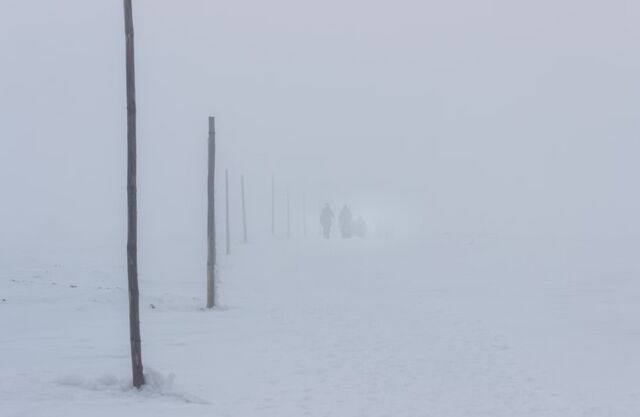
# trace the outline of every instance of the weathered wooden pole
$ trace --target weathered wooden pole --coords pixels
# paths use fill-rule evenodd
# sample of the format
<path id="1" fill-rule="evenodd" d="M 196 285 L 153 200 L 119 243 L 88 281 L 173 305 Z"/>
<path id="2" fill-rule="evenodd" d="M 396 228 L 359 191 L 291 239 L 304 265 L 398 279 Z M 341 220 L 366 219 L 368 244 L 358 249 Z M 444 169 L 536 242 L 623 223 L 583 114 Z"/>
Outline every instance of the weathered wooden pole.
<path id="1" fill-rule="evenodd" d="M 214 308 L 216 299 L 215 282 L 216 251 L 215 236 L 215 141 L 215 121 L 214 117 L 209 117 L 208 157 L 208 170 L 207 193 L 208 200 L 207 221 L 207 308 Z"/>
<path id="2" fill-rule="evenodd" d="M 246 215 L 245 196 L 244 175 L 242 175 L 241 178 L 241 191 L 242 207 L 242 211 L 243 233 L 243 240 L 244 244 L 248 244 L 247 226 Z"/>
<path id="3" fill-rule="evenodd" d="M 271 224 L 272 236 L 275 236 L 275 178 L 274 174 L 272 174 L 272 178 L 271 197 L 272 202 L 271 207 Z"/>
<path id="4" fill-rule="evenodd" d="M 289 190 L 287 190 L 286 199 L 286 206 L 287 226 L 287 237 L 289 240 L 291 236 L 290 221 L 290 197 Z"/>
<path id="5" fill-rule="evenodd" d="M 129 297 L 129 320 L 133 386 L 139 389 L 144 383 L 141 349 L 139 310 L 139 298 L 137 252 L 137 212 L 136 155 L 136 110 L 135 87 L 134 40 L 132 5 L 131 0 L 124 0 L 124 12 L 126 47 L 126 86 L 127 108 L 127 209 L 128 227 L 127 250 L 128 287 Z"/>
<path id="6" fill-rule="evenodd" d="M 226 254 L 229 255 L 231 254 L 230 231 L 229 207 L 229 192 L 228 175 L 228 171 L 229 170 L 225 169 L 225 192 L 226 214 Z"/>

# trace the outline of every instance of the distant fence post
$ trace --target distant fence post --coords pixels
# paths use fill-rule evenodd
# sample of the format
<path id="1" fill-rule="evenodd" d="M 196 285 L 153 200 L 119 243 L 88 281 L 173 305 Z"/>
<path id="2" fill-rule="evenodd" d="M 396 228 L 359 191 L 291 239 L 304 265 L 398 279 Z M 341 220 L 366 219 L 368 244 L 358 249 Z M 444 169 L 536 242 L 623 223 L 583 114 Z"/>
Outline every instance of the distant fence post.
<path id="1" fill-rule="evenodd" d="M 242 175 L 241 178 L 241 188 L 242 210 L 243 232 L 243 240 L 244 244 L 248 244 L 247 226 L 246 215 L 245 194 L 244 175 Z"/>
<path id="2" fill-rule="evenodd" d="M 229 255 L 231 254 L 230 231 L 229 207 L 229 192 L 228 175 L 228 171 L 229 170 L 225 169 L 225 193 L 226 215 L 226 254 Z"/>
<path id="3" fill-rule="evenodd" d="M 215 305 L 215 274 L 216 254 L 215 250 L 216 246 L 215 241 L 215 196 L 214 192 L 215 188 L 215 121 L 214 117 L 209 117 L 208 157 L 208 171 L 207 194 L 208 207 L 207 212 L 207 308 L 213 308 Z"/>

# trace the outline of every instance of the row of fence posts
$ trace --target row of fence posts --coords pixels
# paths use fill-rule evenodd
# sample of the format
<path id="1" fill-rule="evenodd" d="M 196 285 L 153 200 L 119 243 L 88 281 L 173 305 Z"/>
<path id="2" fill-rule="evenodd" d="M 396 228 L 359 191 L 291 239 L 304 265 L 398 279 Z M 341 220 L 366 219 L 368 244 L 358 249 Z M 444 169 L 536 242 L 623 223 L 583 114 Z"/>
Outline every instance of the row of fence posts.
<path id="1" fill-rule="evenodd" d="M 216 306 L 216 267 L 217 263 L 216 254 L 215 198 L 216 145 L 215 118 L 210 115 L 209 120 L 208 149 L 207 207 L 207 300 L 206 305 L 208 309 Z M 226 255 L 231 255 L 231 242 L 229 192 L 229 171 L 225 168 L 225 240 L 226 246 L 225 251 Z M 245 245 L 248 241 L 247 218 L 244 175 L 240 175 L 241 203 L 242 241 Z M 275 175 L 272 173 L 271 184 L 271 233 L 275 238 L 276 232 L 276 192 Z M 291 238 L 291 218 L 290 195 L 288 188 L 286 194 L 286 235 L 287 239 Z M 306 198 L 303 198 L 302 203 L 303 237 L 307 237 L 307 211 Z"/>
<path id="2" fill-rule="evenodd" d="M 142 362 L 139 311 L 138 265 L 137 240 L 138 233 L 137 218 L 137 129 L 135 81 L 134 40 L 132 0 L 124 0 L 125 58 L 126 81 L 127 135 L 127 266 L 129 305 L 129 325 L 133 387 L 140 388 L 145 383 Z M 211 309 L 216 306 L 216 264 L 215 185 L 216 152 L 215 141 L 215 117 L 208 117 L 208 131 L 207 212 L 207 289 L 206 307 Z M 228 256 L 231 252 L 231 245 L 229 213 L 229 173 L 225 168 L 225 195 L 226 251 Z M 244 176 L 241 176 L 242 219 L 243 227 L 243 242 L 248 244 Z M 272 235 L 275 236 L 275 176 L 272 176 L 272 216 L 271 223 Z M 287 237 L 291 237 L 290 206 L 290 197 L 287 189 L 286 205 L 287 215 Z M 306 201 L 304 212 L 304 234 L 306 237 Z"/>
<path id="3" fill-rule="evenodd" d="M 225 168 L 225 240 L 226 246 L 225 250 L 227 255 L 231 255 L 231 231 L 230 220 L 231 216 L 230 212 L 229 181 L 229 171 Z M 240 175 L 240 199 L 241 205 L 240 210 L 242 229 L 242 244 L 249 244 L 248 234 L 247 215 L 245 192 L 245 180 L 244 175 Z M 291 238 L 291 201 L 289 189 L 285 195 L 286 227 L 285 232 L 287 239 Z M 276 214 L 276 205 L 275 182 L 272 176 L 271 229 L 271 233 L 275 238 L 276 232 L 276 226 L 275 222 Z M 307 223 L 306 200 L 303 196 L 302 201 L 302 236 L 307 238 Z M 208 204 L 213 205 L 215 201 L 211 200 Z M 208 193 L 213 195 L 213 188 Z M 210 232 L 215 235 L 215 229 Z M 215 240 L 215 236 L 211 236 L 211 239 Z M 214 212 L 212 207 L 211 212 Z M 210 176 L 214 174 L 210 173 Z"/>

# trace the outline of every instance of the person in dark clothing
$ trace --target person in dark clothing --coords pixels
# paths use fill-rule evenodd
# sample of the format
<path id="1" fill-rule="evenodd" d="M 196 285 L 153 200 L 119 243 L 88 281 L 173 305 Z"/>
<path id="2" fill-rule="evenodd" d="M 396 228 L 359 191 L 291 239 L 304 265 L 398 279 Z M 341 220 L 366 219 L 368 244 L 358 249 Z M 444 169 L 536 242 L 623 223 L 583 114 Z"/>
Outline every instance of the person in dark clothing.
<path id="1" fill-rule="evenodd" d="M 339 217 L 341 234 L 342 238 L 352 238 L 352 227 L 353 217 L 349 207 L 345 205 L 340 212 Z"/>
<path id="2" fill-rule="evenodd" d="M 330 238 L 330 232 L 334 217 L 335 217 L 333 212 L 328 203 L 327 203 L 321 212 L 320 217 L 320 223 L 322 227 L 323 231 L 323 236 L 326 240 Z"/>

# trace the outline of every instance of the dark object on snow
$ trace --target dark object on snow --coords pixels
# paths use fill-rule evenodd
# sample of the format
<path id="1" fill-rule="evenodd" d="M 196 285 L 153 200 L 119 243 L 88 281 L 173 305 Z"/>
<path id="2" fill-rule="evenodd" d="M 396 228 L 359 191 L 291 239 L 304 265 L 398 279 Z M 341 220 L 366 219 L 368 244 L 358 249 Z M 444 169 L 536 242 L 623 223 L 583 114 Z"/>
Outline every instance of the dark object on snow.
<path id="1" fill-rule="evenodd" d="M 328 203 L 327 203 L 321 212 L 320 219 L 320 223 L 322 227 L 323 231 L 323 237 L 329 240 L 330 236 L 331 227 L 333 222 L 334 214 L 330 207 Z"/>

